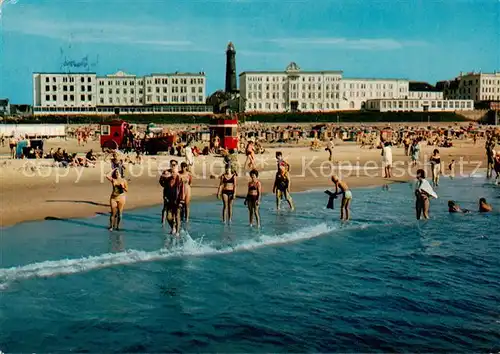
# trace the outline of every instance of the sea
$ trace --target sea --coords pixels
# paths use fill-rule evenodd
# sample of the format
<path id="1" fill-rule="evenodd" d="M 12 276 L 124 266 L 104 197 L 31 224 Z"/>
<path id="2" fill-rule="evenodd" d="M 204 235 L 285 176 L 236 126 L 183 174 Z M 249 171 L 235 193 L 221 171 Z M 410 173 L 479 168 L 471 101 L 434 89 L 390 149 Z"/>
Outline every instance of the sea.
<path id="1" fill-rule="evenodd" d="M 327 196 L 322 189 L 292 194 L 298 209 L 275 211 L 273 195 L 265 195 L 261 209 L 262 229 L 248 227 L 248 211 L 240 198 L 235 201 L 235 214 L 232 225 L 221 224 L 221 202 L 215 199 L 192 203 L 191 220 L 178 240 L 173 240 L 160 223 L 161 206 L 125 211 L 122 231 L 107 231 L 108 215 L 82 219 L 59 219 L 48 216 L 47 221 L 22 223 L 1 230 L 0 294 L 0 351 L 5 353 L 24 352 L 48 353 L 221 352 L 470 352 L 499 353 L 500 346 L 500 186 L 495 186 L 481 174 L 466 178 L 443 180 L 437 191 L 439 198 L 431 201 L 431 218 L 426 221 L 415 220 L 412 184 L 405 183 L 353 190 L 352 221 L 339 222 L 339 200 L 333 210 L 326 209 Z M 466 214 L 448 214 L 447 200 L 453 200 L 473 212 Z M 497 211 L 489 214 L 477 213 L 477 200 L 485 197 Z"/>

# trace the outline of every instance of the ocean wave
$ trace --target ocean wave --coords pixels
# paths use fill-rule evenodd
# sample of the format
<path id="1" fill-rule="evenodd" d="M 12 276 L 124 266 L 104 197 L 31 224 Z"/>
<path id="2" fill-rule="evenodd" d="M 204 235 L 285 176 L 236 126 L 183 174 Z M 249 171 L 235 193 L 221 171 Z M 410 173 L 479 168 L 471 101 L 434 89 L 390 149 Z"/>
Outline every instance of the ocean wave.
<path id="1" fill-rule="evenodd" d="M 279 235 L 263 235 L 254 239 L 247 240 L 240 244 L 230 247 L 220 248 L 213 244 L 204 242 L 203 239 L 193 240 L 188 233 L 184 233 L 184 242 L 169 249 L 163 248 L 156 251 L 130 250 L 118 253 L 107 253 L 96 256 L 92 256 L 75 259 L 64 259 L 34 263 L 22 266 L 0 269 L 0 290 L 5 290 L 12 282 L 24 279 L 54 277 L 65 275 L 76 274 L 109 267 L 147 262 L 160 261 L 183 256 L 207 256 L 219 254 L 226 254 L 241 251 L 249 251 L 264 247 L 283 244 L 305 240 L 323 235 L 336 229 L 338 227 L 323 223 L 305 228 L 292 232 Z M 363 228 L 364 225 L 353 224 L 354 228 Z"/>

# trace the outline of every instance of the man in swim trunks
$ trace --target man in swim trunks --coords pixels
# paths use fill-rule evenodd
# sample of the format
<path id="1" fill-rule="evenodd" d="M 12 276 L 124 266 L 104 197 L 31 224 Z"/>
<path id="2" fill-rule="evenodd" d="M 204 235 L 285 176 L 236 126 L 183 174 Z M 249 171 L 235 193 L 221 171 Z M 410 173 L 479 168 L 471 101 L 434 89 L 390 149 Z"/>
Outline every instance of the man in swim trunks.
<path id="1" fill-rule="evenodd" d="M 341 215 L 340 220 L 350 220 L 350 206 L 352 199 L 352 193 L 345 181 L 340 180 L 338 176 L 334 175 L 331 178 L 331 180 L 335 186 L 335 194 L 337 195 L 342 194 L 341 211 Z"/>
<path id="2" fill-rule="evenodd" d="M 171 229 L 171 234 L 179 236 L 181 224 L 181 215 L 182 207 L 185 201 L 184 192 L 184 184 L 178 172 L 178 165 L 176 160 L 172 160 L 170 164 L 171 166 L 170 175 L 166 177 L 163 174 L 160 178 L 160 184 L 163 188 L 163 194 L 164 204 L 162 212 L 162 224 L 163 226 L 166 218 Z"/>
<path id="3" fill-rule="evenodd" d="M 479 201 L 479 212 L 482 213 L 491 212 L 493 209 L 491 205 L 487 203 L 486 199 L 484 198 L 480 198 Z"/>
<path id="4" fill-rule="evenodd" d="M 288 172 L 287 167 L 285 162 L 281 162 L 278 172 L 276 174 L 275 180 L 272 192 L 276 194 L 276 206 L 277 210 L 280 210 L 281 199 L 285 198 L 287 201 L 292 211 L 294 210 L 294 206 L 293 201 L 290 194 L 290 177 Z"/>

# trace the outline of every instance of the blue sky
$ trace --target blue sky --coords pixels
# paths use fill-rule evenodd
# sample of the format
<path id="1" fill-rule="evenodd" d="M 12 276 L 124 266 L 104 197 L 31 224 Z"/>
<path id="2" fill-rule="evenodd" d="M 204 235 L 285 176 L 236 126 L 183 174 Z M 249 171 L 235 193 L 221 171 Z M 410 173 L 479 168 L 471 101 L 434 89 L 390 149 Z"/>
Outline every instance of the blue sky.
<path id="1" fill-rule="evenodd" d="M 225 49 L 229 40 L 233 41 L 237 51 L 237 71 L 254 70 L 283 70 L 290 61 L 295 61 L 304 70 L 344 70 L 344 77 L 381 77 L 406 78 L 432 82 L 455 77 L 461 71 L 481 70 L 491 72 L 500 68 L 500 0 L 464 1 L 389 0 L 381 1 L 341 0 L 292 1 L 284 0 L 178 0 L 0 0 L 3 4 L 0 25 L 0 97 L 9 97 L 13 103 L 32 103 L 32 73 L 38 71 L 60 71 L 64 58 L 77 61 L 87 56 L 98 74 L 108 74 L 121 70 L 139 75 L 155 72 L 206 71 L 208 93 L 224 87 Z"/>

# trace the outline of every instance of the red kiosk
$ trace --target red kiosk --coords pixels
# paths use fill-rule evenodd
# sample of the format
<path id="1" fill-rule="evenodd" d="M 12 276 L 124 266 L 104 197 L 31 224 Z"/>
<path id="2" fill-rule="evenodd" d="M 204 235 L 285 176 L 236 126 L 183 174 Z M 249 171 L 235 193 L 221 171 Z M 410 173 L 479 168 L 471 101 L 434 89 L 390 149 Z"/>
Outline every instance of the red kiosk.
<path id="1" fill-rule="evenodd" d="M 102 123 L 100 127 L 100 144 L 103 149 L 116 149 L 123 148 L 124 140 L 124 136 L 129 132 L 130 126 L 126 121 L 120 120 L 115 120 L 110 122 Z"/>
<path id="2" fill-rule="evenodd" d="M 220 140 L 220 147 L 221 147 L 227 150 L 235 149 L 236 151 L 238 148 L 238 120 L 236 116 L 232 117 L 222 118 L 216 118 L 213 120 L 213 124 L 209 126 L 210 132 L 211 142 L 217 135 Z"/>

